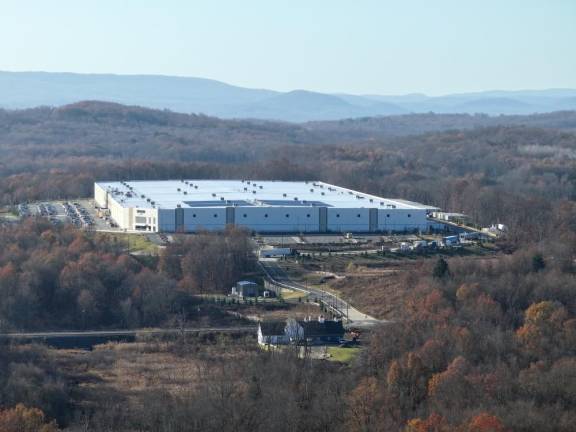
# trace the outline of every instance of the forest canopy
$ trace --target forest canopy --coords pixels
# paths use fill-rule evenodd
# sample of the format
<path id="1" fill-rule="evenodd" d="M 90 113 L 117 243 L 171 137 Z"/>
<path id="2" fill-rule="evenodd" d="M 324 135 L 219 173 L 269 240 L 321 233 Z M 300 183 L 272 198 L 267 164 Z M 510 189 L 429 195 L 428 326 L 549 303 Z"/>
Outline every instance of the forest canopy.
<path id="1" fill-rule="evenodd" d="M 64 376 L 44 347 L 0 344 L 0 428 L 56 430 L 54 420 L 72 430 L 325 431 L 487 432 L 492 431 L 574 431 L 576 415 L 576 112 L 526 116 L 417 115 L 302 124 L 226 120 L 96 102 L 86 102 L 63 107 L 0 112 L 0 204 L 6 207 L 27 201 L 92 196 L 94 180 L 193 178 L 316 179 L 379 195 L 414 200 L 465 213 L 481 224 L 505 223 L 509 228 L 507 237 L 496 244 L 497 255 L 475 261 L 457 257 L 424 260 L 401 280 L 406 300 L 398 320 L 374 329 L 360 357 L 350 365 L 326 363 L 285 353 L 264 352 L 247 343 L 179 340 L 153 344 L 165 358 L 172 351 L 197 365 L 203 379 L 179 395 L 144 390 L 130 409 L 113 390 L 89 410 L 75 406 L 77 376 Z M 147 261 L 126 253 L 126 245 L 110 236 L 81 232 L 70 226 L 54 226 L 41 218 L 0 224 L 0 330 L 112 328 L 175 325 L 175 319 L 200 320 L 199 297 L 226 292 L 234 281 L 255 269 L 249 233 L 233 229 L 220 233 L 203 233 L 171 243 L 156 259 Z M 122 353 L 111 348 L 93 355 L 95 362 L 114 364 Z"/>

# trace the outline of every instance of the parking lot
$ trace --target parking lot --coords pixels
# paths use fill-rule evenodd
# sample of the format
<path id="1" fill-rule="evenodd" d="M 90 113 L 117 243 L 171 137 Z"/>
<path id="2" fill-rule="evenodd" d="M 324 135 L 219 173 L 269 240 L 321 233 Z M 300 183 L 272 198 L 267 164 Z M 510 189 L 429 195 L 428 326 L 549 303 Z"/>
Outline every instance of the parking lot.
<path id="1" fill-rule="evenodd" d="M 16 208 L 21 217 L 38 216 L 46 217 L 54 224 L 70 223 L 77 227 L 90 230 L 120 232 L 121 230 L 112 226 L 112 224 L 99 216 L 93 204 L 93 200 L 87 199 L 82 200 L 60 201 L 49 201 L 26 204 L 21 204 Z"/>

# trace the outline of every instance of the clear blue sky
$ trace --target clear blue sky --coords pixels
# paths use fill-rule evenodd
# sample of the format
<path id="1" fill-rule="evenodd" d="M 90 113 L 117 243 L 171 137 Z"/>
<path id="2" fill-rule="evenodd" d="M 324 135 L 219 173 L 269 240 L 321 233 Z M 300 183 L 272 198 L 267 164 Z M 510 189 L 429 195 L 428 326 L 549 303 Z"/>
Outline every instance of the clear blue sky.
<path id="1" fill-rule="evenodd" d="M 421 92 L 433 95 L 457 92 L 508 89 L 576 88 L 576 0 L 202 0 L 0 0 L 0 70 L 29 70 L 132 74 L 160 74 L 211 78 L 242 86 L 281 90 L 304 89 L 327 92 L 390 94 Z"/>

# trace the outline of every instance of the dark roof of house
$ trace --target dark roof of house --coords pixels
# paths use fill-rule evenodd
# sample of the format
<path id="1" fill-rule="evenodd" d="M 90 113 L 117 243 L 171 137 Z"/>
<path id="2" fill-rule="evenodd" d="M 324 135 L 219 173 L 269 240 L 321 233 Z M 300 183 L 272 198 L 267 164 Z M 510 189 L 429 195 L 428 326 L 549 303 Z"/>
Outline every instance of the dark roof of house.
<path id="1" fill-rule="evenodd" d="M 261 333 L 265 336 L 275 336 L 284 335 L 285 331 L 286 323 L 283 321 L 268 321 L 266 322 L 260 322 Z"/>
<path id="2" fill-rule="evenodd" d="M 304 330 L 305 337 L 330 336 L 340 336 L 344 335 L 345 331 L 341 321 L 335 321 L 327 320 L 323 322 L 315 321 L 300 321 L 298 322 Z"/>

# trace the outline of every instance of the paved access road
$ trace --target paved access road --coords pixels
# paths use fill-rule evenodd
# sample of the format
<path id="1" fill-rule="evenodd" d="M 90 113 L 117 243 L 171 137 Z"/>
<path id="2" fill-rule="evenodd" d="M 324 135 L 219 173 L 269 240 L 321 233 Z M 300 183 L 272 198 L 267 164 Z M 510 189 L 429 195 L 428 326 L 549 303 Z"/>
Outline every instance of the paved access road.
<path id="1" fill-rule="evenodd" d="M 279 265 L 277 260 L 271 259 L 262 259 L 258 262 L 268 277 L 269 281 L 282 287 L 307 293 L 312 299 L 317 298 L 337 313 L 348 320 L 348 324 L 357 327 L 369 327 L 386 321 L 376 319 L 358 310 L 341 298 L 324 290 L 304 285 L 291 279 Z"/>

